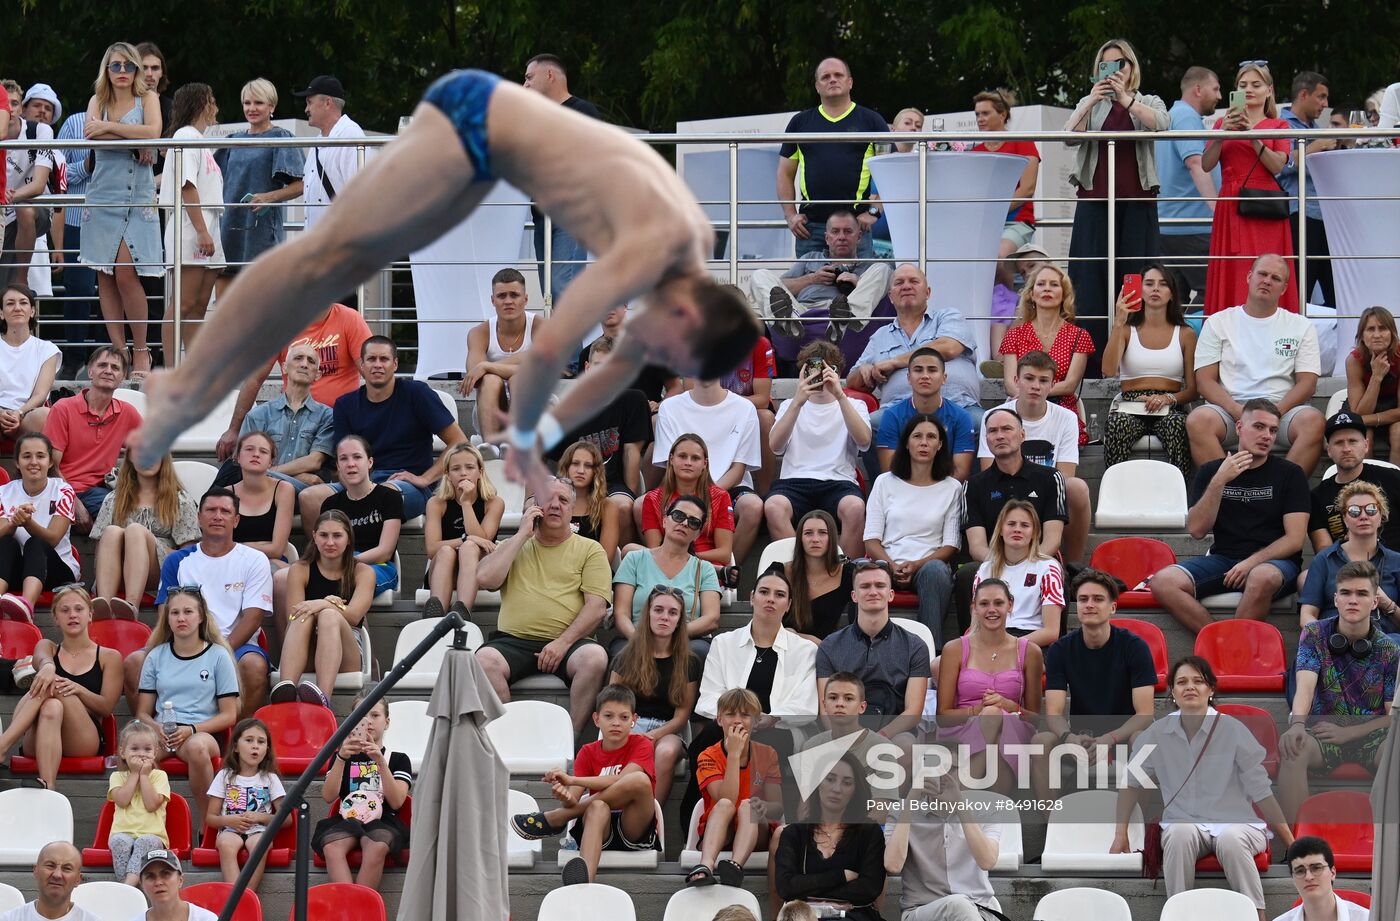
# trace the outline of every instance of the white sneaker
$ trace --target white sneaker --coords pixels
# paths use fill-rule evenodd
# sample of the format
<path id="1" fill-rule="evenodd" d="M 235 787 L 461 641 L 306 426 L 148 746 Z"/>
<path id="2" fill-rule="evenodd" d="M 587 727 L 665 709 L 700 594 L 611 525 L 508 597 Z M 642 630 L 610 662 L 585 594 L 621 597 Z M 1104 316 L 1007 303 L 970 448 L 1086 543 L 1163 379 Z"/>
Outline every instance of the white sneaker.
<path id="1" fill-rule="evenodd" d="M 23 622 L 34 625 L 33 608 L 23 596 L 11 593 L 0 596 L 0 619 Z"/>

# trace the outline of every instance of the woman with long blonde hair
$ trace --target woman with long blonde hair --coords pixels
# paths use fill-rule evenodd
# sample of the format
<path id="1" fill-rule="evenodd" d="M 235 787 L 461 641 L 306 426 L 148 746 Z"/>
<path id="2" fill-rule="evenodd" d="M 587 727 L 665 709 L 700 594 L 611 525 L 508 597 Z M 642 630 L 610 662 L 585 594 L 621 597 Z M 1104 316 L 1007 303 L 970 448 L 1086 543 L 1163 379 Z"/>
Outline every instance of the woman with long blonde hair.
<path id="1" fill-rule="evenodd" d="M 455 588 L 457 599 L 452 608 L 465 615 L 474 603 L 477 590 L 477 567 L 481 558 L 494 550 L 494 542 L 505 507 L 490 478 L 480 451 L 465 441 L 445 449 L 442 459 L 443 474 L 436 494 L 428 500 L 424 518 L 425 549 L 429 560 L 427 580 L 431 596 L 424 608 L 423 618 L 442 617 Z"/>
<path id="2" fill-rule="evenodd" d="M 973 583 L 974 587 L 985 579 L 998 580 L 1017 587 L 1016 597 L 1006 622 L 1006 631 L 1015 637 L 1028 637 L 1032 643 L 1045 648 L 1059 638 L 1065 604 L 1062 568 L 1057 560 L 1041 551 L 1042 526 L 1034 505 L 1022 499 L 1007 500 L 999 515 L 990 541 L 988 558 L 979 567 Z"/>
<path id="3" fill-rule="evenodd" d="M 154 468 L 138 470 L 128 454 L 124 455 L 118 470 L 115 489 L 104 500 L 90 531 L 98 540 L 95 568 L 96 581 L 93 609 L 95 619 L 117 618 L 134 620 L 145 592 L 158 584 L 160 568 L 170 552 L 200 540 L 196 498 L 184 492 L 175 473 L 171 455 L 165 454 Z"/>
<path id="4" fill-rule="evenodd" d="M 147 343 L 148 304 L 139 276 L 162 276 L 164 258 L 153 169 L 155 149 L 112 149 L 97 147 L 90 154 L 90 177 L 84 198 L 89 207 L 83 217 L 79 262 L 96 270 L 101 309 L 111 343 L 126 355 L 134 378 L 144 377 L 152 368 L 151 351 Z M 129 43 L 120 42 L 110 45 L 104 53 L 86 113 L 83 136 L 90 140 L 153 140 L 162 134 L 161 108 L 155 89 L 147 84 L 141 72 L 141 54 Z M 135 345 L 128 353 L 125 326 L 130 325 Z"/>
<path id="5" fill-rule="evenodd" d="M 1054 382 L 1048 394 L 1052 401 L 1078 414 L 1079 410 L 1078 391 L 1086 372 L 1089 358 L 1097 348 L 1089 331 L 1076 324 L 1076 298 L 1075 287 L 1068 273 L 1053 264 L 1045 264 L 1034 271 L 1023 286 L 1018 304 L 1017 323 L 1006 332 L 1000 347 L 1000 354 L 1010 357 L 1003 361 L 1003 381 L 1008 397 L 1016 398 L 1019 392 L 1017 366 L 1020 359 L 1031 352 L 1040 351 L 1049 354 L 1055 365 Z M 1080 418 L 1080 446 L 1086 444 L 1088 440 L 1083 418 Z"/>
<path id="6" fill-rule="evenodd" d="M 578 535 L 595 540 L 602 545 L 610 564 L 616 565 L 620 526 L 617 507 L 607 501 L 608 493 L 605 464 L 601 451 L 591 442 L 581 440 L 571 445 L 561 454 L 557 469 L 558 476 L 571 482 L 576 490 L 572 511 L 572 525 Z"/>

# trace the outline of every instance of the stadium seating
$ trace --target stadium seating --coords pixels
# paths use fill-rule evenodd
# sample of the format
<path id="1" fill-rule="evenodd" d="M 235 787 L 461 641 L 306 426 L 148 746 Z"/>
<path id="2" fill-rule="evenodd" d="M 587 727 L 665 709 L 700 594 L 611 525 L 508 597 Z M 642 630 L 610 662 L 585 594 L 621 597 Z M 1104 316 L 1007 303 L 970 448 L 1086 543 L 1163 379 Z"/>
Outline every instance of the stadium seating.
<path id="1" fill-rule="evenodd" d="M 1267 711 L 1255 706 L 1235 703 L 1216 703 L 1216 709 L 1220 712 L 1234 717 L 1245 724 L 1265 750 L 1263 765 L 1271 778 L 1276 777 L 1279 761 L 1279 736 L 1277 724 Z"/>
<path id="2" fill-rule="evenodd" d="M 192 846 L 191 814 L 187 801 L 179 794 L 172 792 L 166 807 L 165 827 L 169 843 L 169 849 L 182 858 L 188 857 Z M 83 866 L 87 867 L 112 869 L 113 857 L 108 845 L 116 805 L 109 799 L 103 802 L 92 847 L 83 848 L 81 855 Z"/>
<path id="3" fill-rule="evenodd" d="M 135 918 L 144 917 L 147 907 L 146 897 L 140 889 L 115 881 L 101 880 L 81 883 L 73 890 L 71 898 L 74 905 L 84 909 L 102 921 L 131 921 Z"/>
<path id="4" fill-rule="evenodd" d="M 1135 588 L 1158 571 L 1177 562 L 1176 555 L 1169 545 L 1157 539 L 1141 537 L 1114 538 L 1097 546 L 1093 552 L 1090 563 L 1091 567 L 1107 572 L 1121 580 L 1128 588 L 1117 598 L 1118 609 L 1151 608 L 1160 607 L 1149 589 Z"/>
<path id="5" fill-rule="evenodd" d="M 109 619 L 91 622 L 88 629 L 89 637 L 99 645 L 116 649 L 124 658 L 132 652 L 143 649 L 152 632 L 150 627 L 139 621 Z"/>
<path id="6" fill-rule="evenodd" d="M 1041 865 L 1043 872 L 1091 874 L 1116 871 L 1141 872 L 1144 826 L 1141 813 L 1136 807 L 1129 828 L 1130 852 L 1125 854 L 1109 854 L 1114 835 L 1117 793 L 1110 790 L 1092 790 L 1073 793 L 1062 798 L 1060 810 L 1049 813 Z"/>
<path id="7" fill-rule="evenodd" d="M 258 709 L 254 715 L 267 725 L 280 768 L 285 774 L 298 775 L 305 771 L 318 751 L 331 737 L 337 728 L 336 717 L 332 711 L 320 705 L 299 702 L 269 704 Z M 323 763 L 318 773 L 323 775 L 328 767 Z"/>
<path id="8" fill-rule="evenodd" d="M 511 532 L 518 528 L 524 510 L 525 492 L 523 485 L 510 480 L 506 474 L 504 461 L 496 459 L 486 461 L 485 468 L 492 483 L 504 501 L 505 509 L 500 525 L 501 532 Z"/>
<path id="9" fill-rule="evenodd" d="M 1314 835 L 1322 837 L 1330 843 L 1334 853 L 1336 870 L 1346 873 L 1371 873 L 1374 842 L 1374 822 L 1368 793 L 1354 790 L 1330 790 L 1312 795 L 1299 806 L 1294 828 L 1295 837 Z"/>
<path id="10" fill-rule="evenodd" d="M 1325 412 L 1324 417 L 1328 419 L 1339 412 L 1346 401 L 1348 397 L 1347 388 L 1341 388 L 1332 394 L 1328 400 Z"/>
<path id="11" fill-rule="evenodd" d="M 367 624 L 363 622 L 353 632 L 360 648 L 362 664 L 359 670 L 337 673 L 334 685 L 335 691 L 357 691 L 373 683 L 373 672 L 374 660 L 370 634 Z M 269 680 L 274 687 L 281 678 L 280 671 L 275 670 L 270 673 Z M 314 679 L 314 674 L 308 673 L 302 676 L 306 679 Z"/>
<path id="12" fill-rule="evenodd" d="M 937 656 L 931 630 L 923 622 L 904 617 L 892 617 L 891 622 L 920 638 L 928 649 L 931 664 Z"/>
<path id="13" fill-rule="evenodd" d="M 789 564 L 794 558 L 796 546 L 796 537 L 790 537 L 771 541 L 761 551 L 757 572 L 762 573 L 766 571 L 775 563 Z"/>
<path id="14" fill-rule="evenodd" d="M 1367 465 L 1379 466 L 1393 470 L 1400 470 L 1400 466 L 1387 461 L 1380 460 L 1372 458 L 1368 458 L 1364 463 Z M 1335 476 L 1337 469 L 1335 465 L 1329 465 L 1325 470 L 1323 474 L 1324 479 Z"/>
<path id="15" fill-rule="evenodd" d="M 295 852 L 298 820 L 298 811 L 294 809 L 289 814 L 287 819 L 278 830 L 266 856 L 265 867 L 285 867 L 290 865 L 291 859 Z M 199 846 L 193 849 L 190 859 L 194 867 L 220 867 L 220 859 L 216 844 L 217 829 L 207 825 L 202 836 Z M 244 865 L 249 857 L 249 850 L 245 847 L 240 850 L 237 858 L 240 866 Z"/>
<path id="16" fill-rule="evenodd" d="M 659 849 L 629 851 L 615 850 L 605 850 L 600 854 L 599 869 L 628 870 L 653 870 L 658 866 L 661 854 L 664 850 L 665 832 L 664 817 L 661 804 L 655 801 L 655 819 L 657 824 Z M 557 864 L 561 869 L 573 858 L 579 856 L 578 850 L 568 850 L 561 848 L 557 855 Z M 576 823 L 570 822 L 571 827 Z"/>
<path id="17" fill-rule="evenodd" d="M 1246 692 L 1283 692 L 1287 664 L 1283 638 L 1277 627 L 1265 622 L 1238 618 L 1214 622 L 1205 626 L 1195 638 L 1194 653 L 1208 660 L 1218 680 L 1217 691 L 1229 693 Z"/>
<path id="18" fill-rule="evenodd" d="M 1166 640 L 1162 630 L 1153 623 L 1135 618 L 1116 617 L 1112 619 L 1112 625 L 1127 629 L 1146 642 L 1151 652 L 1156 679 L 1155 691 L 1160 693 L 1166 690 L 1166 679 L 1169 666 Z"/>
<path id="19" fill-rule="evenodd" d="M 234 391 L 220 401 L 208 415 L 179 436 L 172 447 L 172 453 L 176 455 L 215 455 L 218 439 L 225 433 L 237 402 L 238 391 Z M 192 493 L 196 498 L 204 493 Z"/>
<path id="20" fill-rule="evenodd" d="M 204 462 L 192 460 L 180 460 L 173 463 L 174 471 L 182 489 L 197 501 L 212 487 L 218 473 L 218 468 Z"/>
<path id="21" fill-rule="evenodd" d="M 684 849 L 680 853 L 679 861 L 682 867 L 687 868 L 698 864 L 701 858 L 699 828 L 699 822 L 704 809 L 703 800 L 696 803 L 689 819 Z M 755 851 L 744 864 L 745 871 L 765 871 L 769 854 L 765 851 Z M 722 860 L 734 858 L 731 850 L 721 850 L 717 859 Z"/>
<path id="22" fill-rule="evenodd" d="M 434 388 L 434 391 L 442 404 L 452 415 L 454 420 L 458 420 L 459 416 L 456 398 L 452 393 L 447 390 Z M 435 455 L 441 453 L 446 447 L 446 443 L 435 433 L 433 437 L 433 448 Z"/>
<path id="23" fill-rule="evenodd" d="M 186 886 L 181 889 L 181 897 L 186 901 L 217 914 L 225 907 L 232 890 L 232 885 L 224 882 L 205 882 Z M 246 888 L 241 895 L 231 921 L 263 921 L 263 910 L 257 893 Z"/>
<path id="24" fill-rule="evenodd" d="M 970 790 L 965 792 L 968 800 L 982 800 L 990 804 L 983 814 L 989 823 L 1001 825 L 998 860 L 991 873 L 1017 873 L 1024 859 L 1023 836 L 1020 815 L 1010 797 L 987 790 Z"/>
<path id="25" fill-rule="evenodd" d="M 188 765 L 178 757 L 171 755 L 160 760 L 159 767 L 171 777 L 188 777 Z M 231 729 L 225 729 L 213 735 L 219 754 L 212 759 L 213 768 L 217 771 L 222 766 L 222 752 L 226 751 L 231 735 Z"/>
<path id="26" fill-rule="evenodd" d="M 1122 896 L 1108 890 L 1089 887 L 1075 887 L 1051 892 L 1041 898 L 1032 916 L 1039 921 L 1133 921 L 1129 904 Z"/>
<path id="27" fill-rule="evenodd" d="M 74 821 L 72 807 L 67 797 L 52 789 L 18 788 L 0 791 L 0 827 L 9 829 L 0 845 L 0 867 L 20 867 L 31 869 L 44 845 L 55 841 L 74 842 Z"/>
<path id="28" fill-rule="evenodd" d="M 427 713 L 428 701 L 415 699 L 394 701 L 388 704 L 389 724 L 384 733 L 384 745 L 388 750 L 402 752 L 408 757 L 415 775 L 419 771 L 433 725 L 433 719 Z"/>
<path id="29" fill-rule="evenodd" d="M 732 905 L 738 905 L 749 909 L 755 918 L 763 917 L 758 898 L 746 889 L 717 885 L 703 888 L 685 888 L 677 892 L 668 900 L 662 921 L 711 921 L 719 910 Z"/>
<path id="30" fill-rule="evenodd" d="M 8 912 L 25 904 L 26 898 L 20 890 L 8 884 L 0 883 L 0 913 Z"/>
<path id="31" fill-rule="evenodd" d="M 396 686 L 396 690 L 421 690 L 433 688 L 436 684 L 446 652 L 452 645 L 453 636 L 450 631 L 440 643 L 429 650 L 408 672 Z M 436 619 L 411 621 L 401 629 L 396 641 L 393 659 L 395 666 L 426 637 L 437 623 Z M 473 651 L 481 646 L 484 641 L 481 629 L 474 623 L 468 622 L 465 628 L 468 649 Z"/>
<path id="32" fill-rule="evenodd" d="M 569 712 L 556 704 L 537 700 L 514 700 L 505 704 L 503 716 L 487 724 L 487 734 L 511 774 L 541 774 L 551 768 L 567 769 L 574 759 L 574 734 Z"/>
<path id="33" fill-rule="evenodd" d="M 507 865 L 509 869 L 532 869 L 542 856 L 542 840 L 528 840 L 509 830 L 506 836 L 507 846 Z M 508 792 L 507 811 L 508 816 L 532 813 L 539 810 L 539 806 L 535 799 L 521 790 L 510 788 Z"/>
<path id="34" fill-rule="evenodd" d="M 396 548 L 393 559 L 393 563 L 398 573 L 398 584 L 375 595 L 371 602 L 371 608 L 383 609 L 392 607 L 397 600 L 405 579 L 405 575 L 398 550 Z"/>
<path id="35" fill-rule="evenodd" d="M 1201 921 L 1205 919 L 1254 919 L 1259 916 L 1252 900 L 1241 894 L 1227 889 L 1207 888 L 1198 888 L 1180 892 L 1168 899 L 1162 909 L 1159 921 Z"/>
<path id="36" fill-rule="evenodd" d="M 147 411 L 147 399 L 144 392 L 124 387 L 118 387 L 113 394 L 114 398 L 119 399 L 135 408 L 144 416 Z"/>
<path id="37" fill-rule="evenodd" d="M 1182 530 L 1185 526 L 1188 507 L 1186 485 L 1180 471 L 1172 465 L 1161 461 L 1142 459 L 1132 459 L 1112 465 L 1105 470 L 1100 483 L 1095 521 L 1099 530 L 1125 529 Z"/>
<path id="38" fill-rule="evenodd" d="M 386 911 L 382 896 L 375 889 L 352 883 L 326 883 L 308 888 L 307 918 L 316 921 L 333 918 L 337 921 L 386 921 Z"/>
<path id="39" fill-rule="evenodd" d="M 32 655 L 37 644 L 43 637 L 38 627 L 32 624 L 18 621 L 0 620 L 0 656 L 12 660 Z"/>
<path id="40" fill-rule="evenodd" d="M 630 897 L 625 890 L 594 883 L 575 885 L 553 889 L 546 894 L 540 905 L 537 921 L 597 921 L 602 918 L 611 921 L 636 921 L 636 913 Z"/>

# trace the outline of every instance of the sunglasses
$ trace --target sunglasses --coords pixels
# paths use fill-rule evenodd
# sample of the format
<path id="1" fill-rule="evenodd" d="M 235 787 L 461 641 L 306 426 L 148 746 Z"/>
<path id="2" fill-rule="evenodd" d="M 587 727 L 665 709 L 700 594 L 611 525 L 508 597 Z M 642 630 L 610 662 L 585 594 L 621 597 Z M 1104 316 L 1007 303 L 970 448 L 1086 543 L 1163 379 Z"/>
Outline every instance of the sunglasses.
<path id="1" fill-rule="evenodd" d="M 113 74 L 128 73 L 134 74 L 138 71 L 139 67 L 136 63 L 128 61 L 111 61 L 108 66 L 109 72 Z"/>
<path id="2" fill-rule="evenodd" d="M 1380 510 L 1377 504 L 1367 504 L 1363 506 L 1348 506 L 1346 510 L 1346 515 L 1351 518 L 1356 519 L 1360 518 L 1363 514 L 1369 517 L 1378 515 Z"/>
<path id="3" fill-rule="evenodd" d="M 1239 68 L 1243 68 L 1252 66 L 1267 67 L 1270 62 L 1266 59 L 1260 59 L 1256 60 L 1248 60 L 1240 61 L 1237 66 Z"/>
<path id="4" fill-rule="evenodd" d="M 651 594 L 653 599 L 660 596 L 670 596 L 681 602 L 684 607 L 685 599 L 684 593 L 680 588 L 673 586 L 658 586 L 653 589 Z"/>
<path id="5" fill-rule="evenodd" d="M 678 509 L 673 509 L 666 515 L 670 520 L 679 524 L 684 524 L 689 528 L 693 530 L 697 530 L 701 529 L 704 523 L 702 519 L 691 516 Z"/>
<path id="6" fill-rule="evenodd" d="M 187 594 L 196 596 L 203 599 L 202 590 L 202 586 L 198 584 L 191 584 L 189 585 L 182 585 L 176 586 L 170 590 L 167 594 Z"/>
<path id="7" fill-rule="evenodd" d="M 869 569 L 881 569 L 888 573 L 892 572 L 891 564 L 887 560 L 876 559 L 867 557 L 863 557 L 851 561 L 856 573 Z"/>

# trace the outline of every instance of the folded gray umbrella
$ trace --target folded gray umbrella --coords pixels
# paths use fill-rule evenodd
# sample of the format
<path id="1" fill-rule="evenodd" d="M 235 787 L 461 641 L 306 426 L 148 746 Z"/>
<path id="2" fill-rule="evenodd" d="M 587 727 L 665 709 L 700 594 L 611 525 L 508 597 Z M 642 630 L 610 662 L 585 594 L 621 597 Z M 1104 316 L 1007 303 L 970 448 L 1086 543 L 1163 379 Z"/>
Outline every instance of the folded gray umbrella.
<path id="1" fill-rule="evenodd" d="M 410 863 L 405 877 L 398 915 L 399 921 L 503 921 L 510 915 L 507 882 L 507 804 L 509 773 L 485 732 L 487 723 L 503 714 L 505 709 L 471 652 L 449 649 L 427 710 L 434 723 L 413 793 Z"/>
<path id="2" fill-rule="evenodd" d="M 1371 800 L 1375 826 L 1370 921 L 1400 921 L 1400 686 L 1397 691 L 1390 718 L 1390 725 L 1373 785 Z"/>

